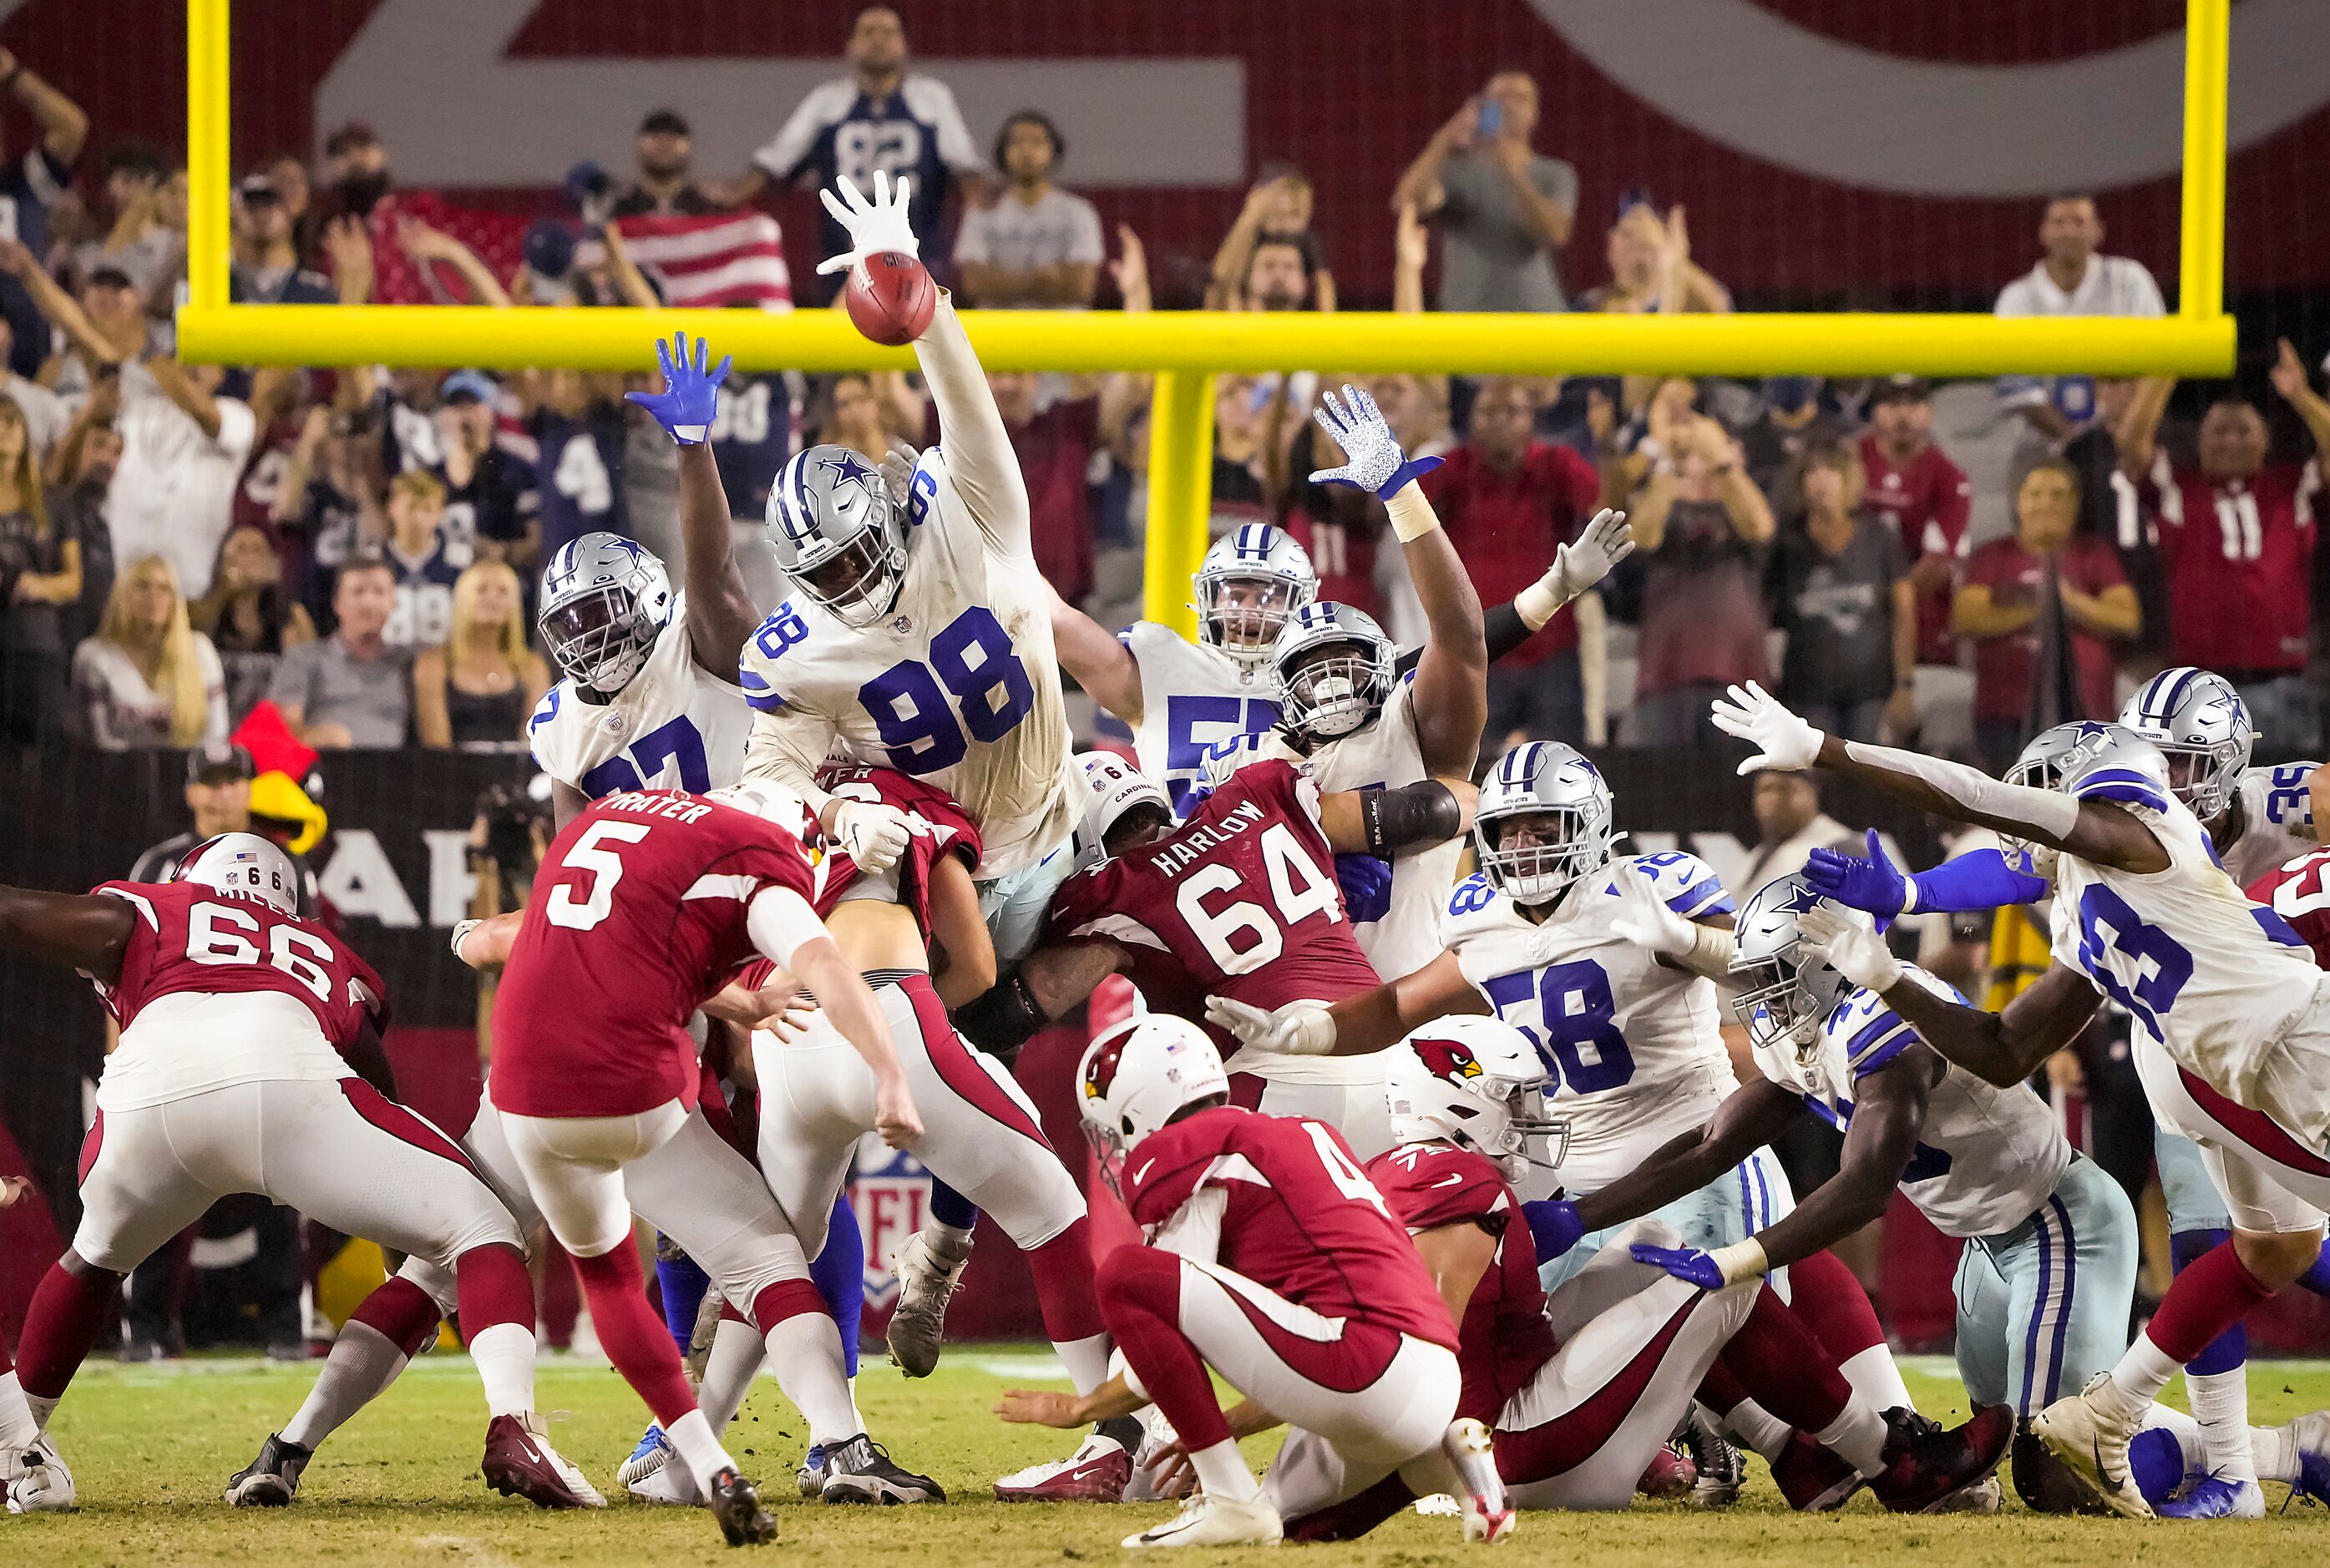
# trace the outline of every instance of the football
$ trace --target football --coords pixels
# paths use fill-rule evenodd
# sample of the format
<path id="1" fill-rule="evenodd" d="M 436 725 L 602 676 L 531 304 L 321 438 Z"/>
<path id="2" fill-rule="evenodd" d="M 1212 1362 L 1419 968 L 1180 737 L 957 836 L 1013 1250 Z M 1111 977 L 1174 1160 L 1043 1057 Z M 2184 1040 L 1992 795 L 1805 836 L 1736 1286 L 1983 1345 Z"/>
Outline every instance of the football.
<path id="1" fill-rule="evenodd" d="M 936 306 L 936 287 L 927 269 L 914 257 L 901 251 L 883 251 L 871 256 L 849 269 L 844 293 L 848 311 L 859 331 L 872 341 L 888 346 L 903 346 L 914 341 L 930 324 Z"/>

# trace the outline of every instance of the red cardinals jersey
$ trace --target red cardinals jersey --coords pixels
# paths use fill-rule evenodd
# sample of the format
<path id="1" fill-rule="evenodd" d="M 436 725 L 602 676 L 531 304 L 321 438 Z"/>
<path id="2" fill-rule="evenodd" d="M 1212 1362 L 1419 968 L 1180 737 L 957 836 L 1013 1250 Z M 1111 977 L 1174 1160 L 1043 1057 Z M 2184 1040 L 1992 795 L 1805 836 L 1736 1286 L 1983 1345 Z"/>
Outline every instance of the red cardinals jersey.
<path id="1" fill-rule="evenodd" d="M 1245 766 L 1167 834 L 1070 877 L 1056 893 L 1046 936 L 1050 942 L 1112 940 L 1130 957 L 1131 978 L 1152 1007 L 1201 1023 L 1209 993 L 1274 1008 L 1302 998 L 1328 1002 L 1375 987 L 1380 981 L 1352 934 L 1333 872 L 1333 854 L 1316 817 L 1317 790 L 1290 763 L 1275 759 Z"/>
<path id="2" fill-rule="evenodd" d="M 2283 920 L 2315 956 L 2317 966 L 2330 969 L 2330 847 L 2305 854 L 2259 876 L 2247 888 L 2247 897 Z M 2268 923 L 2268 935 L 2279 935 Z"/>
<path id="3" fill-rule="evenodd" d="M 2168 656 L 2170 663 L 2198 665 L 2236 677 L 2305 668 L 2309 647 L 2311 568 L 2315 542 L 2313 502 L 2322 482 L 2318 461 L 2269 465 L 2243 479 L 2211 480 L 2194 469 L 2168 467 L 2164 457 L 2138 491 L 2155 515 L 2169 599 Z"/>
<path id="4" fill-rule="evenodd" d="M 1207 1185 L 1218 1188 L 1227 1199 L 1217 1262 L 1322 1316 L 1372 1323 L 1455 1349 L 1457 1340 L 1447 1312 L 1410 1241 L 1335 1129 L 1309 1118 L 1276 1118 L 1229 1106 L 1198 1112 L 1153 1133 L 1132 1148 L 1125 1160 L 1128 1208 L 1143 1227 L 1160 1227 Z"/>
<path id="5" fill-rule="evenodd" d="M 1862 437 L 1860 448 L 1865 476 L 1865 506 L 1891 524 L 1909 560 L 1934 555 L 1950 562 L 1955 580 L 1969 551 L 1970 483 L 1963 471 L 1931 442 L 1905 464 L 1895 466 L 1873 434 Z M 1919 664 L 1955 665 L 1957 661 L 1956 640 L 1949 628 L 1953 582 L 1946 582 L 1917 598 Z"/>
<path id="6" fill-rule="evenodd" d="M 259 899 L 228 893 L 194 883 L 142 883 L 108 881 L 92 892 L 128 902 L 139 914 L 113 983 L 95 982 L 99 996 L 125 1034 L 143 1009 L 159 997 L 177 994 L 211 995 L 272 991 L 292 997 L 309 1009 L 326 1039 L 342 1052 L 355 1044 L 367 1018 L 384 1027 L 387 1015 L 385 987 L 374 969 L 318 922 L 287 917 Z"/>
<path id="7" fill-rule="evenodd" d="M 942 789 L 892 769 L 829 763 L 817 776 L 819 784 L 831 793 L 850 799 L 892 806 L 908 814 L 914 836 L 895 871 L 897 902 L 912 912 L 925 940 L 930 932 L 929 881 L 934 867 L 948 855 L 959 856 L 967 867 L 975 868 L 983 851 L 981 836 L 961 805 Z M 817 864 L 815 904 L 819 916 L 829 915 L 861 874 L 848 853 L 837 845 L 828 848 Z"/>
<path id="8" fill-rule="evenodd" d="M 597 1117 L 640 1113 L 674 1099 L 695 1105 L 700 1073 L 686 1021 L 755 951 L 745 929 L 750 901 L 766 888 L 781 886 L 810 899 L 813 879 L 806 854 L 793 835 L 746 812 L 678 791 L 620 791 L 594 803 L 568 824 L 545 856 L 497 995 L 489 1091 L 497 1107 L 514 1114 L 546 1117 Z"/>
<path id="9" fill-rule="evenodd" d="M 1463 1384 L 1457 1413 L 1494 1424 L 1506 1403 L 1558 1348 L 1548 1321 L 1531 1233 L 1521 1217 L 1518 1199 L 1493 1164 L 1479 1153 L 1443 1142 L 1405 1144 L 1369 1161 L 1365 1171 L 1411 1233 L 1453 1225 L 1473 1224 L 1498 1240 L 1497 1252 L 1472 1293 L 1461 1327 L 1459 1354 Z"/>

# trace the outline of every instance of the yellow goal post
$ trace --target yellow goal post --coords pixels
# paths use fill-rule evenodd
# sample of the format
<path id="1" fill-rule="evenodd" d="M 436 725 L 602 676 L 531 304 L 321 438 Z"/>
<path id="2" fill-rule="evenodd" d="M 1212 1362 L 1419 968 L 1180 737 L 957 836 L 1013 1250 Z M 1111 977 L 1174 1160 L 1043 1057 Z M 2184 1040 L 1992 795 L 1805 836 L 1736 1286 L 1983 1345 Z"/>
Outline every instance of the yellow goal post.
<path id="1" fill-rule="evenodd" d="M 2230 0 L 2187 0 L 2178 313 L 2163 318 L 1999 318 L 1970 313 L 1757 313 L 1662 316 L 1481 314 L 965 311 L 965 326 L 984 364 L 998 370 L 1156 373 L 1151 439 L 1144 613 L 1187 634 L 1194 629 L 1185 587 L 1207 545 L 1214 375 L 1320 365 L 1351 373 L 1804 375 L 1853 377 L 1907 372 L 1938 379 L 2025 373 L 2227 375 L 2235 364 L 2235 326 L 2223 304 Z M 187 0 L 188 298 L 175 316 L 178 352 L 189 360 L 238 364 L 539 366 L 636 372 L 653 368 L 652 341 L 678 330 L 706 335 L 744 367 L 810 372 L 912 366 L 912 351 L 873 345 L 837 310 L 757 313 L 706 309 L 491 309 L 480 307 L 239 305 L 229 303 L 231 0 Z"/>

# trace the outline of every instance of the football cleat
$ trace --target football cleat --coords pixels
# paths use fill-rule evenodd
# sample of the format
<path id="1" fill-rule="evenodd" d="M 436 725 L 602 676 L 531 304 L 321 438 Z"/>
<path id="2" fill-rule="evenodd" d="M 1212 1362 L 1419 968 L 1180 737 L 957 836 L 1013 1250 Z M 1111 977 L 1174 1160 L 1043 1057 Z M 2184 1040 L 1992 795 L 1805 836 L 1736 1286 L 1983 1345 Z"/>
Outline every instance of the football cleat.
<path id="1" fill-rule="evenodd" d="M 1737 1503 L 1745 1479 L 1745 1463 L 1741 1452 L 1719 1431 L 1711 1411 L 1694 1402 L 1681 1440 L 1692 1461 L 1695 1476 L 1691 1493 L 1691 1506 L 1704 1509 L 1727 1508 Z"/>
<path id="2" fill-rule="evenodd" d="M 2031 1428 L 2051 1453 L 2091 1488 L 2109 1511 L 2129 1517 L 2154 1517 L 2155 1514 L 2133 1478 L 2128 1460 L 2128 1445 L 2136 1429 L 2133 1424 L 2107 1414 L 2093 1402 L 2093 1393 L 2110 1377 L 2108 1371 L 2097 1374 L 2079 1394 L 2059 1399 L 2032 1418 Z"/>
<path id="3" fill-rule="evenodd" d="M 1883 1450 L 1886 1471 L 1871 1481 L 1871 1489 L 1890 1510 L 1899 1513 L 1943 1512 L 1945 1505 L 1988 1479 L 2004 1456 L 2016 1424 L 2012 1406 L 1981 1407 L 1965 1425 L 1947 1430 L 1906 1408 L 1896 1407 L 1883 1413 L 1890 1433 Z"/>
<path id="4" fill-rule="evenodd" d="M 605 1507 L 606 1500 L 576 1467 L 558 1453 L 546 1439 L 546 1423 L 535 1412 L 494 1416 L 489 1423 L 480 1469 L 490 1488 L 505 1496 L 520 1496 L 545 1509 Z"/>
<path id="5" fill-rule="evenodd" d="M 2061 1516 L 2078 1515 L 2100 1516 L 2111 1511 L 2099 1499 L 2092 1488 L 2045 1446 L 2026 1424 L 2013 1438 L 2007 1469 L 2016 1492 L 2026 1507 L 2035 1513 Z M 2181 1453 L 2177 1460 L 2181 1471 Z"/>
<path id="6" fill-rule="evenodd" d="M 659 1424 L 651 1421 L 630 1454 L 619 1467 L 615 1478 L 619 1486 L 628 1488 L 666 1468 L 674 1456 L 673 1450 Z"/>
<path id="7" fill-rule="evenodd" d="M 12 1515 L 72 1512 L 77 1508 L 77 1495 L 73 1477 L 52 1439 L 43 1434 L 18 1452 L 6 1478 L 6 1509 Z"/>
<path id="8" fill-rule="evenodd" d="M 1679 1497 L 1690 1492 L 1697 1481 L 1697 1472 L 1691 1459 L 1669 1445 L 1662 1445 L 1653 1452 L 1636 1485 L 1636 1491 L 1643 1497 L 1657 1499 Z"/>
<path id="9" fill-rule="evenodd" d="M 312 1459 L 314 1450 L 282 1440 L 279 1434 L 270 1434 L 253 1462 L 232 1477 L 223 1495 L 224 1500 L 238 1507 L 286 1507 L 295 1498 L 305 1466 Z"/>
<path id="10" fill-rule="evenodd" d="M 1121 1501 L 1132 1476 L 1132 1459 L 1122 1445 L 1114 1440 L 1096 1433 L 1088 1436 L 1075 1453 L 1065 1459 L 1037 1464 L 996 1480 L 994 1497 L 1004 1502 L 1076 1501 L 1113 1503 Z"/>
<path id="11" fill-rule="evenodd" d="M 1492 1545 L 1511 1534 L 1517 1520 L 1496 1465 L 1490 1429 L 1473 1418 L 1461 1418 L 1445 1428 L 1441 1446 L 1443 1453 L 1458 1476 L 1462 1488 L 1456 1497 L 1462 1510 L 1463 1537 L 1467 1542 Z"/>
<path id="12" fill-rule="evenodd" d="M 2159 1504 L 2155 1510 L 2159 1517 L 2184 1519 L 2214 1518 L 2263 1518 L 2265 1512 L 2262 1490 L 2255 1482 L 2235 1481 L 2214 1476 L 2203 1476 L 2191 1482 L 2177 1498 Z"/>
<path id="13" fill-rule="evenodd" d="M 1190 1488 L 1186 1465 L 1173 1471 L 1170 1480 L 1165 1479 L 1166 1455 L 1178 1448 L 1179 1440 L 1167 1417 L 1153 1404 L 1145 1408 L 1136 1418 L 1143 1431 L 1134 1453 L 1133 1474 L 1122 1500 L 1133 1503 L 1163 1500 L 1177 1500 L 1187 1496 Z"/>
<path id="14" fill-rule="evenodd" d="M 631 1496 L 648 1503 L 692 1507 L 703 1506 L 705 1499 L 687 1466 L 672 1462 L 628 1484 L 627 1490 Z"/>
<path id="15" fill-rule="evenodd" d="M 1773 1478 L 1791 1508 L 1804 1513 L 1827 1513 L 1842 1507 L 1867 1482 L 1851 1464 L 1805 1433 L 1796 1432 L 1792 1435 L 1779 1459 L 1771 1465 Z"/>
<path id="16" fill-rule="evenodd" d="M 1284 1532 L 1279 1514 L 1264 1497 L 1242 1501 L 1201 1492 L 1190 1497 L 1176 1516 L 1121 1542 L 1125 1548 L 1136 1549 L 1277 1544 Z"/>
<path id="17" fill-rule="evenodd" d="M 1950 1496 L 1927 1511 L 1936 1514 L 1959 1514 L 1988 1516 L 1998 1513 L 2003 1504 L 2003 1487 L 1995 1473 L 1984 1480 Z"/>
<path id="18" fill-rule="evenodd" d="M 966 1234 L 957 1246 L 952 1232 L 940 1232 L 936 1242 L 932 1230 L 918 1231 L 896 1254 L 893 1268 L 901 1284 L 896 1303 L 886 1330 L 886 1341 L 893 1361 L 912 1379 L 929 1375 L 939 1362 L 947 1307 L 967 1265 L 971 1244 Z"/>
<path id="19" fill-rule="evenodd" d="M 2297 1476 L 2291 1484 L 2292 1497 L 2317 1503 L 2330 1503 L 2330 1412 L 2315 1412 L 2296 1418 L 2282 1428 L 2297 1458 Z"/>
<path id="20" fill-rule="evenodd" d="M 907 1471 L 894 1462 L 882 1446 L 863 1433 L 827 1448 L 825 1475 L 819 1495 L 826 1504 L 889 1504 L 944 1503 L 943 1489 L 931 1478 Z"/>
<path id="21" fill-rule="evenodd" d="M 753 1482 L 738 1475 L 733 1469 L 723 1467 L 712 1479 L 711 1509 L 730 1547 L 770 1543 L 777 1537 L 777 1523 L 762 1505 Z"/>
<path id="22" fill-rule="evenodd" d="M 826 1456 L 823 1445 L 812 1443 L 795 1476 L 800 1494 L 803 1498 L 813 1498 L 820 1496 L 826 1474 Z"/>

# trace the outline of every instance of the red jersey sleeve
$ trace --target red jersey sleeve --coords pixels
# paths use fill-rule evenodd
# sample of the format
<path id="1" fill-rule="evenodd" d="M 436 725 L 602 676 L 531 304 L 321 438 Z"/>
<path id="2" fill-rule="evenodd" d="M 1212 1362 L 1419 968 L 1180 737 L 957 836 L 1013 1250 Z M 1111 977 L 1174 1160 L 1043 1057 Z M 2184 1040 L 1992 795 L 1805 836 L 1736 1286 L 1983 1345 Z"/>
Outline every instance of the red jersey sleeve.
<path id="1" fill-rule="evenodd" d="M 2252 902 L 2265 907 L 2257 912 L 2268 937 L 2285 940 L 2274 928 L 2274 921 L 2283 921 L 2312 952 L 2318 967 L 2330 968 L 2330 848 L 2313 851 L 2260 875 L 2245 892 Z"/>
<path id="2" fill-rule="evenodd" d="M 1379 1156 L 1367 1165 L 1366 1172 L 1411 1233 L 1454 1224 L 1473 1223 L 1492 1235 L 1501 1236 L 1517 1211 L 1511 1191 L 1496 1167 L 1479 1153 L 1444 1143 L 1407 1144 Z"/>

